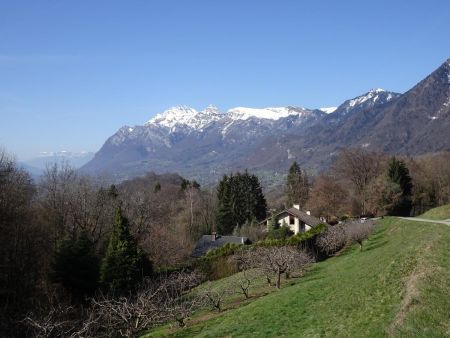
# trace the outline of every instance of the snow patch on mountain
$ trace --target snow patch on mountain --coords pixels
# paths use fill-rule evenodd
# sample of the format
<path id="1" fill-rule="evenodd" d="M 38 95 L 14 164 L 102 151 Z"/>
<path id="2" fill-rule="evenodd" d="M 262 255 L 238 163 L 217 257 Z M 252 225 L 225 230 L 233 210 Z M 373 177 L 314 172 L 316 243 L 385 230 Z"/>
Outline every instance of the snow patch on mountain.
<path id="1" fill-rule="evenodd" d="M 235 120 L 246 120 L 253 117 L 261 119 L 278 120 L 287 117 L 291 115 L 301 115 L 301 111 L 304 110 L 303 108 L 293 109 L 289 107 L 271 107 L 258 109 L 258 108 L 237 107 L 232 109 L 228 110 L 227 115 L 230 119 Z"/>
<path id="2" fill-rule="evenodd" d="M 198 111 L 193 108 L 185 106 L 179 106 L 173 107 L 163 112 L 158 114 L 146 123 L 145 125 L 155 125 L 167 127 L 173 131 L 178 127 L 185 127 L 196 130 L 200 130 L 210 123 L 218 120 L 224 115 L 219 112 L 217 107 L 211 105 L 200 111 Z"/>
<path id="3" fill-rule="evenodd" d="M 373 103 L 377 101 L 379 97 L 377 94 L 384 92 L 385 90 L 380 88 L 376 88 L 371 90 L 367 93 L 366 94 L 355 98 L 349 101 L 348 104 L 351 107 L 355 107 L 353 106 L 359 105 L 367 101 L 368 100 L 373 99 Z"/>
<path id="4" fill-rule="evenodd" d="M 321 107 L 323 108 L 319 108 L 319 110 L 327 114 L 330 114 L 334 112 L 338 107 Z"/>

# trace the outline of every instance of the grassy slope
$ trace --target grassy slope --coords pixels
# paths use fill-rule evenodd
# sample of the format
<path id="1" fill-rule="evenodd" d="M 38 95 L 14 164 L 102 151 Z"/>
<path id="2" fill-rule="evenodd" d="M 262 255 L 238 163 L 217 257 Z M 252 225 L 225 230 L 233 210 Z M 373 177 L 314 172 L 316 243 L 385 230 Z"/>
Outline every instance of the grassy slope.
<path id="1" fill-rule="evenodd" d="M 424 336 L 435 337 L 450 336 L 450 323 L 448 315 L 450 311 L 450 228 L 443 225 L 405 221 L 387 217 L 382 223 L 379 230 L 367 243 L 363 252 L 359 252 L 356 248 L 352 248 L 342 255 L 317 264 L 307 276 L 294 285 L 260 298 L 240 308 L 227 311 L 220 316 L 172 333 L 175 337 L 189 337 L 193 336 L 208 337 L 236 336 L 259 337 L 282 336 L 333 337 Z"/>
<path id="2" fill-rule="evenodd" d="M 450 219 L 450 204 L 447 204 L 430 210 L 419 216 L 418 217 L 435 220 L 443 220 Z"/>

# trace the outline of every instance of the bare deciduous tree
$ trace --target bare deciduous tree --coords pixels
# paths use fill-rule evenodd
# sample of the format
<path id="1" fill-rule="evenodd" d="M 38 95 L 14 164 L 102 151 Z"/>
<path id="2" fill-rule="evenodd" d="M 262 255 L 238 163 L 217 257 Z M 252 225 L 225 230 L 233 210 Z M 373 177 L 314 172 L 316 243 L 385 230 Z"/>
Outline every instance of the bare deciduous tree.
<path id="1" fill-rule="evenodd" d="M 358 243 L 362 252 L 363 248 L 363 241 L 368 238 L 373 231 L 375 226 L 373 222 L 369 221 L 367 221 L 363 223 L 357 222 L 353 222 L 347 225 L 346 227 L 346 231 L 348 238 L 354 242 Z"/>
<path id="2" fill-rule="evenodd" d="M 298 250 L 297 248 L 289 246 L 282 246 L 280 247 L 275 246 L 271 247 L 260 247 L 253 251 L 252 252 L 252 265 L 263 270 L 270 284 L 270 276 L 275 275 L 276 281 L 275 287 L 280 290 L 281 284 L 281 275 L 284 273 L 288 273 L 297 269 L 302 269 L 314 261 L 313 259 L 309 254 L 302 250 Z"/>
<path id="3" fill-rule="evenodd" d="M 202 293 L 202 296 L 204 300 L 205 305 L 206 305 L 215 310 L 218 312 L 221 312 L 224 299 L 229 295 L 231 294 L 231 292 L 229 288 L 215 287 L 215 288 L 211 286 L 211 283 L 208 283 Z"/>
<path id="4" fill-rule="evenodd" d="M 89 309 L 80 308 L 81 310 L 61 305 L 52 307 L 50 311 L 39 316 L 28 315 L 24 322 L 32 327 L 37 337 L 112 337 L 118 334 L 122 337 L 135 337 L 144 330 L 170 321 L 176 321 L 179 326 L 184 326 L 187 318 L 198 308 L 203 305 L 202 297 L 189 291 L 199 284 L 199 276 L 194 273 L 177 272 L 155 281 L 147 281 L 137 292 L 126 297 L 115 298 L 111 296 L 101 294 L 91 300 L 91 305 Z"/>
<path id="5" fill-rule="evenodd" d="M 238 291 L 238 292 L 243 294 L 246 299 L 250 298 L 249 297 L 249 290 L 254 280 L 258 275 L 254 268 L 252 266 L 252 252 L 249 250 L 239 250 L 229 259 L 237 265 L 238 273 L 233 276 L 232 283 Z"/>
<path id="6" fill-rule="evenodd" d="M 380 154 L 361 149 L 347 149 L 340 152 L 335 163 L 333 165 L 332 170 L 336 175 L 344 181 L 349 181 L 352 185 L 355 193 L 358 198 L 362 213 L 366 214 L 366 205 L 368 196 L 367 192 L 367 188 L 371 180 L 379 176 L 383 168 L 383 158 Z"/>
<path id="7" fill-rule="evenodd" d="M 315 179 L 307 206 L 308 210 L 311 210 L 314 215 L 323 216 L 328 220 L 332 219 L 334 217 L 338 217 L 347 212 L 347 193 L 341 185 L 336 180 L 329 176 L 320 176 Z"/>
<path id="8" fill-rule="evenodd" d="M 346 230 L 345 226 L 339 224 L 332 226 L 328 226 L 326 231 L 318 236 L 316 239 L 316 243 L 318 247 L 329 255 L 336 253 L 339 250 L 345 245 L 347 241 L 347 237 Z"/>

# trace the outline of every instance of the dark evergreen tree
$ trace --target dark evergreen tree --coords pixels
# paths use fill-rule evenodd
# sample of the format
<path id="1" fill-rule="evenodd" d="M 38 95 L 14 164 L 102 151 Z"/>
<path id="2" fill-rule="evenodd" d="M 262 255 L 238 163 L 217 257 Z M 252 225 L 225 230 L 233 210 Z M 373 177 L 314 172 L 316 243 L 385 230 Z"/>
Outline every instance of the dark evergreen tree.
<path id="1" fill-rule="evenodd" d="M 128 220 L 123 216 L 120 207 L 116 212 L 115 224 L 111 235 L 109 241 L 106 254 L 102 261 L 100 269 L 100 281 L 104 287 L 118 293 L 133 289 L 138 283 L 142 281 L 143 277 L 151 274 L 151 263 L 141 249 L 137 245 L 129 229 Z"/>
<path id="2" fill-rule="evenodd" d="M 409 216 L 411 211 L 412 205 L 412 190 L 413 186 L 411 177 L 408 169 L 404 162 L 393 157 L 389 164 L 388 174 L 388 178 L 390 181 L 399 185 L 402 191 L 402 195 L 397 204 L 393 206 L 390 212 L 391 215 L 404 216 Z"/>
<path id="3" fill-rule="evenodd" d="M 52 281 L 59 283 L 68 290 L 74 296 L 76 300 L 80 300 L 85 296 L 93 294 L 97 287 L 99 276 L 99 262 L 95 254 L 93 244 L 85 233 L 81 233 L 77 238 L 67 237 L 59 242 L 51 264 L 52 269 L 51 276 Z"/>
<path id="4" fill-rule="evenodd" d="M 291 166 L 289 170 L 286 182 L 286 198 L 288 207 L 290 207 L 294 204 L 299 204 L 302 209 L 308 199 L 309 191 L 309 185 L 308 178 L 306 172 L 302 170 L 296 161 L 294 161 Z"/>
<path id="5" fill-rule="evenodd" d="M 268 230 L 269 232 L 274 231 L 280 228 L 280 226 L 276 217 L 274 216 L 276 215 L 272 215 L 272 216 L 269 221 L 268 228 Z"/>
<path id="6" fill-rule="evenodd" d="M 116 198 L 120 195 L 119 194 L 117 187 L 113 184 L 109 187 L 108 192 L 108 196 L 112 198 L 113 199 L 118 199 Z"/>
<path id="7" fill-rule="evenodd" d="M 218 201 L 217 223 L 218 231 L 224 234 L 231 234 L 235 228 L 242 226 L 245 222 L 260 221 L 266 217 L 266 211 L 267 207 L 265 198 L 262 191 L 259 180 L 256 175 L 252 175 L 247 172 L 233 174 L 229 176 L 225 175 L 219 183 L 217 191 Z"/>
<path id="8" fill-rule="evenodd" d="M 154 187 L 154 193 L 158 193 L 161 189 L 161 184 L 158 182 L 157 182 Z"/>
<path id="9" fill-rule="evenodd" d="M 219 202 L 219 204 L 216 217 L 217 221 L 217 231 L 221 234 L 227 234 L 231 233 L 236 225 L 234 221 L 234 216 L 232 211 L 231 198 L 231 194 L 230 179 L 226 174 L 219 183 L 217 190 L 217 194 Z"/>

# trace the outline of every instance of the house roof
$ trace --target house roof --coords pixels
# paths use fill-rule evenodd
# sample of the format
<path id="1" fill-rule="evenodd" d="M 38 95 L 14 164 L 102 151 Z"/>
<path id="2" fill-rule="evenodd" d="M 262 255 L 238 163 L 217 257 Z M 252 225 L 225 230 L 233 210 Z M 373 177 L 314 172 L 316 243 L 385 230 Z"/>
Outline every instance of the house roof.
<path id="1" fill-rule="evenodd" d="M 286 209 L 282 211 L 275 215 L 275 217 L 277 217 L 285 213 L 286 213 L 292 216 L 296 217 L 306 224 L 310 226 L 314 227 L 324 222 L 321 221 L 321 220 L 300 210 L 296 208 L 292 207 L 293 208 Z M 270 217 L 261 222 L 261 223 L 265 222 L 270 219 Z"/>
<path id="2" fill-rule="evenodd" d="M 214 241 L 214 235 L 203 235 L 197 243 L 195 248 L 192 254 L 193 257 L 200 257 L 204 255 L 209 251 L 223 246 L 228 243 L 241 244 L 245 244 L 249 243 L 248 237 L 230 236 L 226 236 L 216 235 L 216 239 Z"/>
<path id="3" fill-rule="evenodd" d="M 302 221 L 308 225 L 312 226 L 316 226 L 323 222 L 319 219 L 311 215 L 309 215 L 306 213 L 295 208 L 290 208 L 285 210 L 288 213 L 298 218 Z"/>

